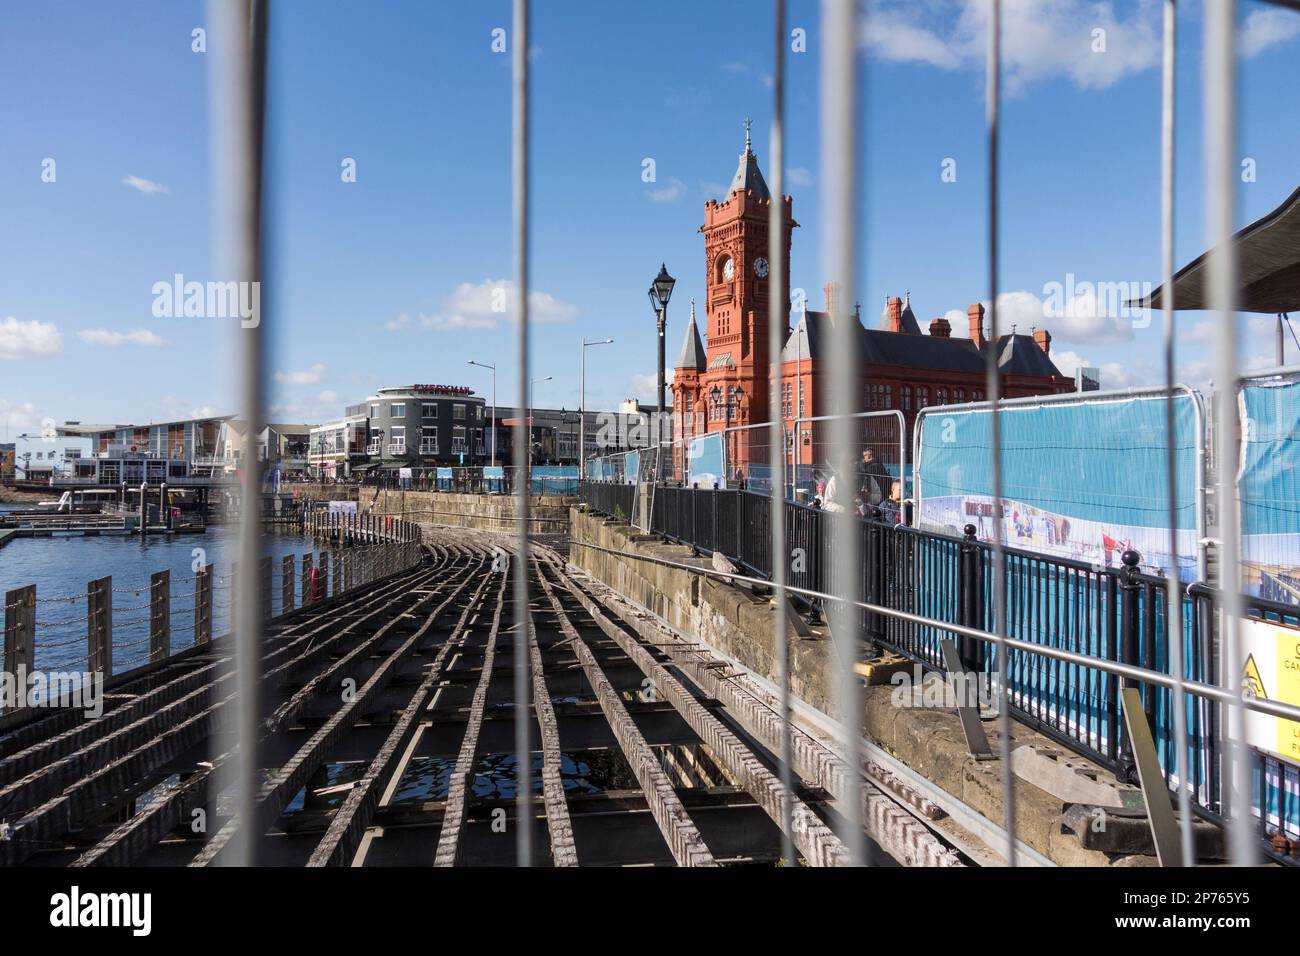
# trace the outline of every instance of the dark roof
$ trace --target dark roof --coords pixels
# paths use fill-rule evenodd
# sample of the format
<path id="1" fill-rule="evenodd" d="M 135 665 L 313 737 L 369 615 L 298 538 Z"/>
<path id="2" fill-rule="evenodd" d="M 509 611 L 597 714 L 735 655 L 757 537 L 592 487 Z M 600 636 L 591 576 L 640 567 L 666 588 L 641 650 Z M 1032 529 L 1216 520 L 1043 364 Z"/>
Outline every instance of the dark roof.
<path id="1" fill-rule="evenodd" d="M 687 327 L 681 351 L 678 359 L 675 368 L 701 370 L 705 368 L 705 350 L 696 321 L 694 310 L 694 303 L 692 299 L 692 310 L 690 320 Z"/>
<path id="2" fill-rule="evenodd" d="M 770 192 L 758 166 L 756 155 L 752 152 L 749 129 L 747 124 L 746 131 L 746 139 L 744 151 L 740 155 L 738 168 L 728 189 L 727 196 L 738 190 L 742 191 L 750 190 L 757 199 L 770 200 Z"/>
<path id="3" fill-rule="evenodd" d="M 937 369 L 982 374 L 986 368 L 985 352 L 977 348 L 970 339 L 911 333 L 895 333 L 880 329 L 866 329 L 859 326 L 861 358 L 867 363 Z M 1061 376 L 1060 371 L 1029 335 L 1012 334 L 998 337 L 999 363 L 1004 374 L 1040 376 Z M 782 353 L 782 361 L 795 361 L 798 357 L 824 359 L 824 347 L 834 330 L 828 313 L 811 311 L 802 316 L 787 341 Z"/>
<path id="4" fill-rule="evenodd" d="M 910 294 L 904 304 L 901 313 L 901 331 L 912 334 L 920 334 L 921 330 L 910 304 Z M 885 306 L 880 318 L 879 329 L 886 330 L 890 329 L 890 311 L 892 300 L 887 298 Z"/>
<path id="5" fill-rule="evenodd" d="M 1270 213 L 1236 233 L 1231 241 L 1237 256 L 1237 283 L 1235 309 L 1243 312 L 1278 313 L 1300 310 L 1300 188 L 1297 188 L 1285 201 Z M 1207 287 L 1209 251 L 1177 271 L 1173 278 L 1175 308 L 1179 310 L 1201 310 L 1213 308 Z M 1155 309 L 1163 308 L 1163 285 L 1147 298 L 1131 300 L 1130 305 Z"/>

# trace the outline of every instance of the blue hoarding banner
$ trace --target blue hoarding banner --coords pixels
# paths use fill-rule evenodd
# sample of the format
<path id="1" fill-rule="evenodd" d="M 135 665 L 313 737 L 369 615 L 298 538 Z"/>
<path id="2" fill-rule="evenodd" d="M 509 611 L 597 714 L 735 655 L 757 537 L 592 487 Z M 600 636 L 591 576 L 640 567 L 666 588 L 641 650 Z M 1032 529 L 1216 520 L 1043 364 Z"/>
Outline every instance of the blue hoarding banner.
<path id="1" fill-rule="evenodd" d="M 1243 589 L 1248 593 L 1292 605 L 1300 605 L 1300 463 L 1296 438 L 1300 433 L 1300 382 L 1293 380 L 1266 380 L 1247 383 L 1238 397 L 1242 426 L 1241 462 L 1238 483 L 1241 512 Z"/>
<path id="2" fill-rule="evenodd" d="M 722 432 L 714 432 L 691 439 L 688 446 L 687 459 L 687 484 L 694 487 L 707 488 L 726 488 L 725 449 Z"/>
<path id="3" fill-rule="evenodd" d="M 1167 570 L 1170 564 L 1166 476 L 1166 399 L 1158 394 L 1006 406 L 1000 412 L 1003 454 L 1002 520 L 1006 545 L 1117 568 L 1124 550 L 1137 550 L 1145 570 Z M 997 511 L 991 493 L 991 411 L 980 408 L 927 411 L 920 421 L 918 525 L 924 529 L 960 536 L 966 524 L 974 524 L 981 539 L 993 538 Z M 1195 399 L 1186 392 L 1174 395 L 1175 461 L 1178 478 L 1176 508 L 1180 579 L 1195 579 L 1199 544 L 1198 410 Z"/>

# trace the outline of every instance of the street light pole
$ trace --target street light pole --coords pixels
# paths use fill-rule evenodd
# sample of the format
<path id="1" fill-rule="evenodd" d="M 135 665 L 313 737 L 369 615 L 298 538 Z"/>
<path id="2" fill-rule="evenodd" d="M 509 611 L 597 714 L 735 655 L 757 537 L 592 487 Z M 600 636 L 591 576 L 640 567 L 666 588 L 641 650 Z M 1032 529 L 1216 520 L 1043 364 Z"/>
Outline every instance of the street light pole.
<path id="1" fill-rule="evenodd" d="M 656 313 L 658 342 L 658 363 L 656 425 L 656 447 L 660 444 L 662 437 L 662 416 L 666 407 L 666 364 L 665 355 L 666 311 L 676 281 L 668 272 L 665 264 L 661 264 L 661 270 L 652 283 L 649 290 L 650 301 Z"/>
<path id="2" fill-rule="evenodd" d="M 543 381 L 551 381 L 554 377 L 549 375 L 541 378 L 532 379 L 529 385 L 528 404 L 525 421 L 528 437 L 527 462 L 527 469 L 525 480 L 531 483 L 531 474 L 533 439 L 533 398 L 535 383 Z"/>
<path id="3" fill-rule="evenodd" d="M 584 336 L 581 343 L 582 349 L 579 421 L 579 445 L 578 458 L 580 466 L 579 481 L 585 480 L 585 356 L 587 348 L 597 345 L 612 344 L 614 340 L 610 337 L 602 340 L 587 341 Z"/>
<path id="4" fill-rule="evenodd" d="M 492 370 L 492 424 L 491 447 L 491 463 L 492 467 L 496 467 L 496 429 L 497 425 L 496 404 L 496 366 L 492 364 L 480 363 L 471 359 L 468 364 Z"/>

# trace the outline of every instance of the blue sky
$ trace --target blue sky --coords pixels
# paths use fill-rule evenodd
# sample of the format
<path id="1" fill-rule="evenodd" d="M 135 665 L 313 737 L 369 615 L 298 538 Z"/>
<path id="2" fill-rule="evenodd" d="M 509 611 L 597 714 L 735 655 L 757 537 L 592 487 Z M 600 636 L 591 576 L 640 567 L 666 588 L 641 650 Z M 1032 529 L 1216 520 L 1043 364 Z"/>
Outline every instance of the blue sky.
<path id="1" fill-rule="evenodd" d="M 276 420 L 324 421 L 385 383 L 438 382 L 490 391 L 490 375 L 465 364 L 469 358 L 500 364 L 499 401 L 514 401 L 514 329 L 488 307 L 493 284 L 512 276 L 509 175 L 509 56 L 492 52 L 492 30 L 510 25 L 509 0 L 368 3 L 278 0 L 272 23 L 269 187 L 275 225 L 263 306 L 272 348 Z M 229 361 L 238 334 L 232 320 L 154 318 L 152 284 L 173 278 L 212 280 L 208 56 L 191 52 L 191 31 L 207 23 L 202 2 L 7 2 L 0 55 L 0 204 L 7 225 L 0 233 L 0 434 L 35 428 L 41 420 L 148 421 L 235 408 Z M 644 291 L 663 260 L 679 280 L 669 312 L 669 362 L 677 353 L 692 295 L 703 300 L 702 203 L 726 188 L 743 142 L 742 118 L 752 115 L 760 164 L 769 173 L 771 10 L 758 0 L 662 0 L 653 7 L 582 0 L 534 0 L 534 360 L 537 404 L 577 405 L 580 338 L 613 336 L 617 343 L 588 352 L 588 407 L 653 396 L 654 322 Z M 1144 330 L 1087 309 L 1043 321 L 1040 303 L 1051 283 L 1159 280 L 1159 4 L 1151 0 L 1082 3 L 1006 0 L 1003 216 L 1004 321 L 1050 327 L 1060 365 L 1099 364 L 1105 386 L 1145 383 L 1160 375 L 1160 319 Z M 982 0 L 877 1 L 867 5 L 864 51 L 860 301 L 873 322 L 887 296 L 909 290 L 921 323 L 985 297 Z M 1254 161 L 1255 181 L 1240 185 L 1240 224 L 1266 213 L 1300 184 L 1299 85 L 1300 15 L 1243 3 L 1241 156 Z M 818 4 L 791 0 L 790 26 L 807 30 L 807 52 L 788 56 L 788 192 L 794 195 L 793 283 L 821 307 Z M 1200 12 L 1193 4 L 1180 15 L 1178 264 L 1203 251 Z M 1184 378 L 1200 383 L 1206 375 L 1205 314 L 1179 319 Z M 1243 360 L 1272 355 L 1271 331 L 1243 320 Z M 356 183 L 340 181 L 344 158 L 356 160 Z M 944 160 L 956 160 L 956 182 L 941 181 Z M 644 159 L 655 160 L 656 182 L 642 182 Z M 45 159 L 54 159 L 55 182 L 42 181 Z M 1105 30 L 1105 52 L 1093 51 L 1095 29 Z"/>

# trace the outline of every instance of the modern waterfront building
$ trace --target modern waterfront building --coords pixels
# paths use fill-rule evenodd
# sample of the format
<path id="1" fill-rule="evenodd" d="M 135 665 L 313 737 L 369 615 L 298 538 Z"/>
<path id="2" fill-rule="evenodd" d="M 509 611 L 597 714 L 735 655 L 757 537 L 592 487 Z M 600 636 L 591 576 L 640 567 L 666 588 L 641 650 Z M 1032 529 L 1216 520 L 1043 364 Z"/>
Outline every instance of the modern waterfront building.
<path id="1" fill-rule="evenodd" d="M 346 421 L 365 419 L 367 428 L 366 467 L 369 472 L 407 468 L 420 469 L 439 466 L 484 464 L 488 454 L 485 436 L 487 423 L 486 402 L 468 387 L 440 385 L 413 385 L 380 388 L 364 402 L 346 408 Z"/>
<path id="2" fill-rule="evenodd" d="M 309 442 L 312 426 L 307 424 L 276 423 L 268 425 L 259 435 L 258 446 L 258 458 L 269 468 L 278 469 L 282 477 L 301 477 L 308 473 Z"/>
<path id="3" fill-rule="evenodd" d="M 354 472 L 362 470 L 368 462 L 367 448 L 368 442 L 368 418 L 364 415 L 356 415 L 312 427 L 309 432 L 308 471 L 312 478 L 334 479 L 351 477 Z"/>
<path id="4" fill-rule="evenodd" d="M 530 428 L 534 464 L 576 465 L 579 460 L 578 447 L 581 436 L 586 445 L 585 458 L 618 453 L 655 444 L 654 423 L 659 420 L 665 428 L 663 440 L 670 440 L 669 419 L 656 419 L 655 406 L 642 404 L 634 399 L 626 399 L 617 411 L 597 411 L 589 409 L 581 417 L 576 409 L 532 408 Z M 514 452 L 514 423 L 527 411 L 513 406 L 497 406 L 495 426 L 498 463 L 517 464 Z"/>
<path id="5" fill-rule="evenodd" d="M 126 456 L 141 456 L 158 459 L 183 460 L 193 465 L 214 455 L 220 429 L 229 416 L 212 416 L 138 425 L 134 424 L 84 424 L 78 421 L 67 421 L 56 430 L 59 436 L 87 438 L 91 445 L 89 454 L 99 458 L 120 458 Z"/>
<path id="6" fill-rule="evenodd" d="M 61 430 L 56 430 L 55 434 L 22 434 L 15 436 L 13 457 L 16 481 L 47 482 L 71 475 L 78 461 L 91 455 L 92 442 L 84 436 L 64 434 Z"/>

